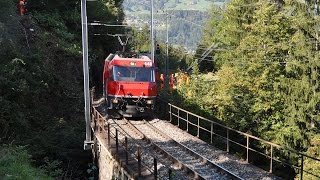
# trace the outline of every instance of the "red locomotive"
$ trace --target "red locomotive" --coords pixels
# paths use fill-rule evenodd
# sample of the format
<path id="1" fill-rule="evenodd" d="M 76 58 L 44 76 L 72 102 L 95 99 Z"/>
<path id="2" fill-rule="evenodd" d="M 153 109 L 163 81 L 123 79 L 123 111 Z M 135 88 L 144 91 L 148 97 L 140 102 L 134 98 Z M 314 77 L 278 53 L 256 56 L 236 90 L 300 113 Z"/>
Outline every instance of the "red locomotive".
<path id="1" fill-rule="evenodd" d="M 132 117 L 151 116 L 154 108 L 156 95 L 156 91 L 155 68 L 154 64 L 149 57 L 135 53 L 126 53 L 122 52 L 122 53 L 111 54 L 106 58 L 104 68 L 103 77 L 104 95 L 107 105 L 108 113 L 112 115 L 116 113 L 125 117 Z"/>

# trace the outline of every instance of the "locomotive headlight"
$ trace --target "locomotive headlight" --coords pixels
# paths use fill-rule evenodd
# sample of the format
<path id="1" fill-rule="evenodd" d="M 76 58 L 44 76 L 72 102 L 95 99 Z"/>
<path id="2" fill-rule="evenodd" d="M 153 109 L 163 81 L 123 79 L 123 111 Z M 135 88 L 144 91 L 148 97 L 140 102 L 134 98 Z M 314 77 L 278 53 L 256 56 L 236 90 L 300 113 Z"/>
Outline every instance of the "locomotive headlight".
<path id="1" fill-rule="evenodd" d="M 146 104 L 153 104 L 153 100 L 148 100 L 147 99 Z"/>
<path id="2" fill-rule="evenodd" d="M 112 103 L 117 104 L 118 104 L 119 100 L 118 102 L 118 99 L 114 99 L 113 98 Z"/>

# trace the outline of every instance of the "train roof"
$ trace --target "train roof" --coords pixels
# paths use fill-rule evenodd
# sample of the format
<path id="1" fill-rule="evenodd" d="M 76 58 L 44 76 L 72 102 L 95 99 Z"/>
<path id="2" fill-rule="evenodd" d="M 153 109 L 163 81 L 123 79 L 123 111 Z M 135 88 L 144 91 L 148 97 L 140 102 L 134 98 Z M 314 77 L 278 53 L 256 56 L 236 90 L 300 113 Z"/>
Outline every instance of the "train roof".
<path id="1" fill-rule="evenodd" d="M 154 63 L 152 61 L 148 56 L 139 54 L 140 53 L 118 53 L 114 54 L 111 54 L 104 60 L 110 62 L 110 65 L 128 65 L 128 66 L 132 64 L 131 62 L 138 62 L 133 64 L 136 66 L 139 67 L 145 66 L 154 67 Z"/>
<path id="2" fill-rule="evenodd" d="M 151 60 L 148 56 L 139 54 L 140 53 L 118 53 L 114 54 L 110 54 L 106 59 L 106 61 L 119 60 L 129 60 L 133 61 L 131 60 L 140 61 L 151 61 Z"/>

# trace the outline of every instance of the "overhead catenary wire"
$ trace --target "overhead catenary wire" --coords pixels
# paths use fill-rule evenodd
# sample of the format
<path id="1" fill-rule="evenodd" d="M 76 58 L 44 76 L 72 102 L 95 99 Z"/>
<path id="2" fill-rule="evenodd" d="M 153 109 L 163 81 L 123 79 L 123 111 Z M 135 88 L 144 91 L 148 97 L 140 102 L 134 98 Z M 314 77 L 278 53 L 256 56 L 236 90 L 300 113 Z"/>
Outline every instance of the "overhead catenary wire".
<path id="1" fill-rule="evenodd" d="M 254 46 L 249 46 L 249 48 L 243 48 L 240 46 L 231 46 L 232 47 L 239 48 L 239 50 L 247 51 L 266 50 L 264 46 L 263 48 L 263 45 L 258 45 Z M 257 3 L 253 3 L 242 5 L 236 6 L 238 5 L 230 5 L 230 7 L 235 8 L 248 8 L 253 7 L 254 9 L 257 5 L 258 6 L 262 4 L 258 2 Z M 170 17 L 174 17 L 180 19 L 193 25 L 200 28 L 204 28 L 205 26 L 198 24 L 181 17 L 177 17 L 177 16 L 171 13 L 167 13 Z M 231 51 L 236 49 L 231 49 L 230 46 L 227 46 L 228 45 L 224 46 L 229 48 L 222 49 L 224 48 L 217 49 L 217 51 Z M 274 45 L 270 46 L 270 45 L 267 47 L 278 47 L 281 45 L 287 45 L 289 44 L 282 43 L 280 44 Z M 313 42 L 317 40 L 314 38 L 308 38 L 312 41 L 304 42 L 307 43 L 311 43 L 309 44 L 315 43 Z M 242 20 L 247 20 L 247 17 L 243 18 L 240 18 Z M 198 49 L 207 49 L 205 48 L 199 48 L 199 46 L 198 45 Z M 239 19 L 239 17 L 232 16 L 235 18 L 237 18 Z M 275 58 L 283 58 L 281 57 L 272 57 Z M 253 18 L 253 16 L 250 16 L 250 18 Z M 194 57 L 198 57 L 197 56 L 196 54 Z M 290 47 L 294 47 L 293 45 Z M 205 59 L 203 60 L 207 60 L 209 59 Z M 171 21 L 173 21 L 172 18 Z M 205 46 L 204 46 L 202 47 L 207 47 Z M 209 57 L 214 57 L 212 56 L 211 56 Z M 258 48 L 255 47 L 260 47 Z M 197 55 L 200 56 L 202 55 Z M 227 5 L 226 7 L 228 7 Z M 243 47 L 245 47 L 244 45 Z M 210 60 L 211 62 L 211 59 Z"/>
<path id="2" fill-rule="evenodd" d="M 167 13 L 169 16 L 177 18 L 189 23 L 200 28 L 204 28 L 204 26 L 193 22 L 185 19 L 186 18 L 182 18 L 168 12 L 170 11 L 168 9 Z M 142 5 L 146 5 L 138 1 L 135 3 Z M 163 14 L 162 12 L 161 14 Z"/>
<path id="3" fill-rule="evenodd" d="M 287 61 L 276 61 L 270 62 L 266 61 L 262 62 L 244 61 L 242 61 L 238 59 L 223 59 L 228 63 L 236 65 L 240 64 L 241 65 L 255 64 L 266 65 L 282 65 L 289 64 L 308 63 L 311 61 L 309 60 L 305 60 L 301 61 L 297 60 Z M 203 61 L 212 62 L 217 62 L 217 60 L 207 59 L 203 59 Z"/>

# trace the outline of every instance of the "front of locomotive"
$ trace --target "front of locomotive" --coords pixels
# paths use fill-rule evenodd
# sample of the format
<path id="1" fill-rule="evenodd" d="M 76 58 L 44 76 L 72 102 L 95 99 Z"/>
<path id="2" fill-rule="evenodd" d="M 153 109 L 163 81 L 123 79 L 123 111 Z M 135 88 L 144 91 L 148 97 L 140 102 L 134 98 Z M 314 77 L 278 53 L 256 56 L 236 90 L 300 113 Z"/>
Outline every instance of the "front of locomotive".
<path id="1" fill-rule="evenodd" d="M 153 63 L 148 57 L 132 58 L 122 58 L 116 57 L 113 61 L 109 62 L 112 64 L 109 69 L 110 79 L 108 82 L 108 98 L 107 96 L 109 109 L 116 110 L 120 114 L 125 117 L 137 117 L 152 116 L 154 108 L 156 96 L 155 68 Z"/>

